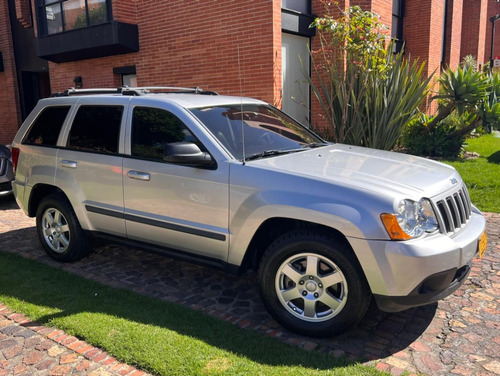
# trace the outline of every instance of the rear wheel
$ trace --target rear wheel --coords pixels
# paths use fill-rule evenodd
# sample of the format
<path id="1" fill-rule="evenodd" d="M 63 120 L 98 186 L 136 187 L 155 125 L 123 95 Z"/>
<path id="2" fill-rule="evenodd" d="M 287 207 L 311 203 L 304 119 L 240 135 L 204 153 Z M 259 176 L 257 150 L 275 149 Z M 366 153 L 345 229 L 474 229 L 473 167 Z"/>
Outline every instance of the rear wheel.
<path id="1" fill-rule="evenodd" d="M 368 286 L 359 264 L 348 247 L 327 234 L 304 231 L 287 233 L 273 242 L 264 255 L 259 268 L 259 275 L 262 300 L 275 319 L 288 328 L 304 335 L 322 337 L 339 334 L 363 317 L 368 307 L 371 298 Z"/>
<path id="2" fill-rule="evenodd" d="M 39 239 L 43 247 L 47 254 L 58 261 L 69 262 L 78 260 L 86 256 L 90 251 L 92 247 L 92 237 L 82 229 L 70 204 L 66 198 L 57 194 L 52 194 L 43 199 L 38 208 L 36 218 L 36 226 Z"/>

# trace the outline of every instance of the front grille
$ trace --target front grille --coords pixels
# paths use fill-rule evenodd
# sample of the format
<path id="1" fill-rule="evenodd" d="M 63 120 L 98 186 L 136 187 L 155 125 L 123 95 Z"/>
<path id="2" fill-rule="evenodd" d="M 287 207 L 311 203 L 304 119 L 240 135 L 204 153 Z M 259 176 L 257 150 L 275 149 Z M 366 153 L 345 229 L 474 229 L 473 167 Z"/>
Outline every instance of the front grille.
<path id="1" fill-rule="evenodd" d="M 471 215 L 471 201 L 467 190 L 465 186 L 464 186 L 451 195 L 443 198 L 437 201 L 436 204 L 438 211 L 439 220 L 441 227 L 443 233 L 455 233 L 461 229 L 468 221 Z"/>

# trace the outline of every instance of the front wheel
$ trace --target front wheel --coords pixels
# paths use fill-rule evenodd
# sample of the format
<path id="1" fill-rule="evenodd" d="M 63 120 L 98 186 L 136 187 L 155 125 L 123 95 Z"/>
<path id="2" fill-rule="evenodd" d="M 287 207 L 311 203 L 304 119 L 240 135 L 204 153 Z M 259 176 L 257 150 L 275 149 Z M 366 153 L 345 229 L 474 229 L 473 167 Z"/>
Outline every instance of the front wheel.
<path id="1" fill-rule="evenodd" d="M 287 233 L 274 241 L 265 253 L 260 264 L 259 275 L 262 299 L 272 316 L 283 325 L 296 332 L 310 336 L 323 337 L 335 335 L 347 330 L 349 326 L 360 320 L 366 312 L 371 298 L 367 283 L 361 269 L 350 248 L 327 234 L 303 231 Z"/>
<path id="2" fill-rule="evenodd" d="M 70 204 L 66 198 L 57 194 L 53 194 L 43 199 L 38 208 L 36 216 L 36 224 L 38 236 L 42 246 L 49 256 L 59 261 L 68 262 L 76 261 L 82 258 L 88 254 L 92 247 L 92 239 L 90 235 L 82 229 L 74 212 Z"/>

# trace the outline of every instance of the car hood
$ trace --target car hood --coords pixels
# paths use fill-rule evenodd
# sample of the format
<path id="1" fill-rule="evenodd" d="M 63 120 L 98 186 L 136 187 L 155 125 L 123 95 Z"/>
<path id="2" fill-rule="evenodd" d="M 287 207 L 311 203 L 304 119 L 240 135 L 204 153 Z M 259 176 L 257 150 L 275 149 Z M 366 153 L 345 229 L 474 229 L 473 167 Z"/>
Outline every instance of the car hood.
<path id="1" fill-rule="evenodd" d="M 454 187 L 462 182 L 461 177 L 453 167 L 434 161 L 410 155 L 340 144 L 334 144 L 323 147 L 250 162 L 256 166 L 285 173 L 329 182 L 345 186 L 355 187 L 394 198 L 409 198 L 418 199 L 422 197 L 432 197 Z"/>

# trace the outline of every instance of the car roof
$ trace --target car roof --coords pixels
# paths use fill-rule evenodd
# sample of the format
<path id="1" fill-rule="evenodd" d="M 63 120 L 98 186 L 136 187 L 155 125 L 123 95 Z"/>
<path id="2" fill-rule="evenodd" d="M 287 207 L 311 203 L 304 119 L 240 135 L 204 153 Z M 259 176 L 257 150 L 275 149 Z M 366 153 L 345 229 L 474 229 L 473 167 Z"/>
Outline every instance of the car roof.
<path id="1" fill-rule="evenodd" d="M 150 93 L 143 96 L 144 97 L 151 97 L 157 99 L 161 99 L 178 105 L 187 108 L 192 108 L 212 106 L 230 105 L 249 104 L 267 104 L 264 102 L 253 98 L 232 96 L 216 95 L 185 94 L 174 93 L 162 94 Z"/>
<path id="2" fill-rule="evenodd" d="M 165 92 L 151 92 L 145 88 L 129 88 L 123 89 L 120 88 L 116 89 L 69 89 L 64 92 L 55 94 L 50 98 L 42 99 L 42 103 L 51 104 L 73 103 L 84 97 L 91 100 L 85 100 L 87 105 L 94 97 L 98 102 L 98 98 L 141 98 L 141 102 L 146 98 L 154 99 L 154 101 L 163 101 L 177 105 L 186 108 L 194 108 L 212 106 L 250 104 L 257 104 L 262 105 L 267 103 L 259 100 L 247 97 L 219 95 L 213 92 L 203 92 L 200 88 L 190 89 L 190 93 L 173 91 Z"/>

